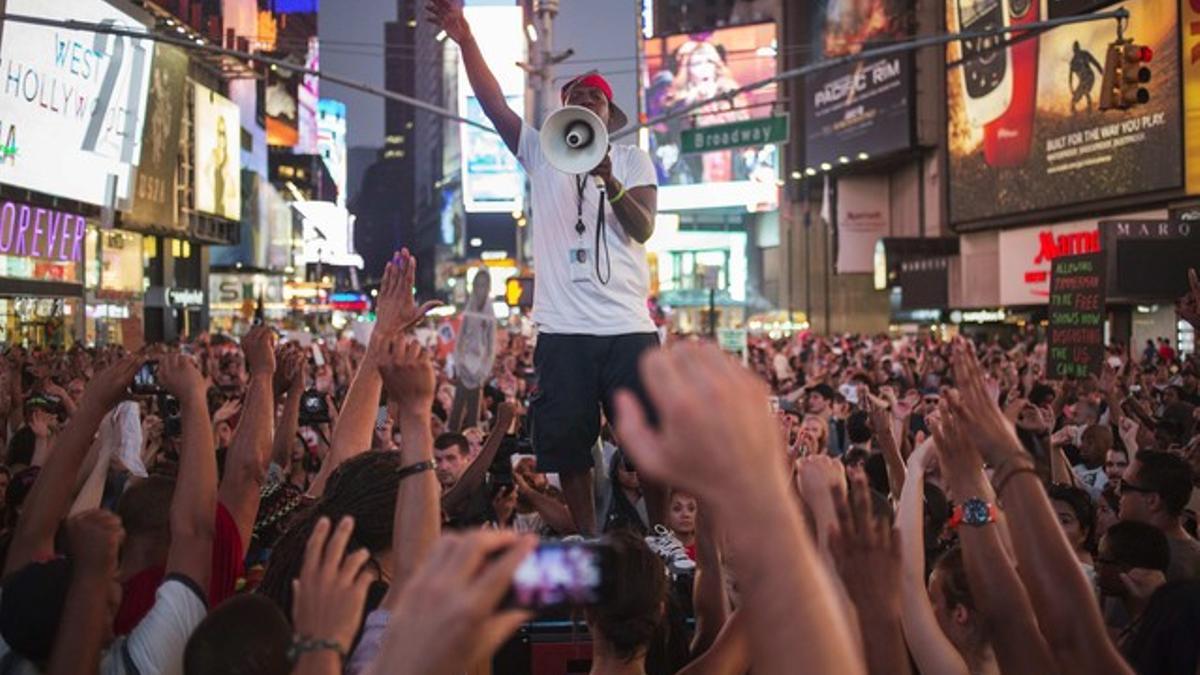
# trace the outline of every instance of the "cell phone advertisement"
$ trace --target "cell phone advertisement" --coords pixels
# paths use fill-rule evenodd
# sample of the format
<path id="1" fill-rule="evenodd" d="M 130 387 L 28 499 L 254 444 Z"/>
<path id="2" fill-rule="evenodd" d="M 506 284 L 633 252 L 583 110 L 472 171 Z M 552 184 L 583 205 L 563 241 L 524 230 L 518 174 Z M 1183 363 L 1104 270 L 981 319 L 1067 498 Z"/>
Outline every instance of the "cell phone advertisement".
<path id="1" fill-rule="evenodd" d="M 956 223 L 983 221 L 1001 214 L 1026 213 L 1068 205 L 1180 187 L 1183 179 L 1182 140 L 1178 3 L 1159 0 L 1129 0 L 1104 9 L 1126 9 L 1130 15 L 1124 37 L 1152 49 L 1150 82 L 1140 85 L 1149 92 L 1149 102 L 1124 109 L 1099 110 L 1108 46 L 1117 39 L 1116 21 L 1104 20 L 1057 27 L 1034 38 L 1017 32 L 1007 45 L 996 36 L 951 43 L 947 50 L 948 161 L 951 220 Z M 1042 3 L 1035 0 L 948 0 L 946 7 L 949 31 L 975 32 L 1042 21 Z"/>

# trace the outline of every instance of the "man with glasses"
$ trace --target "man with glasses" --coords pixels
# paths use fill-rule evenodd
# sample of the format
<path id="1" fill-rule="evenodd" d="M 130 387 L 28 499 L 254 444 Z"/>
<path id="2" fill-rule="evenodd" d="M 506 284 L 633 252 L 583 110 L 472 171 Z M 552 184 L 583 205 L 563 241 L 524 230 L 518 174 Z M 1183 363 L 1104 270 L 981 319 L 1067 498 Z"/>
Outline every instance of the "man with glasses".
<path id="1" fill-rule="evenodd" d="M 1200 542 L 1189 535 L 1183 527 L 1183 513 L 1192 493 L 1192 471 L 1188 463 L 1181 457 L 1173 453 L 1145 450 L 1138 453 L 1126 471 L 1118 487 L 1120 496 L 1119 515 L 1122 521 L 1134 521 L 1154 526 L 1166 536 L 1170 550 L 1170 563 L 1167 573 L 1167 580 L 1200 579 Z"/>

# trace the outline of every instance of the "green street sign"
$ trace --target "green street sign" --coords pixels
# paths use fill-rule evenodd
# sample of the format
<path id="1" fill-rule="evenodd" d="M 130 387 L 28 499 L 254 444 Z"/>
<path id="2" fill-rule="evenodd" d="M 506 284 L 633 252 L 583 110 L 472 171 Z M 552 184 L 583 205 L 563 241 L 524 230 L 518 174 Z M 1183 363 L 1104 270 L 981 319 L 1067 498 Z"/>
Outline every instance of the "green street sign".
<path id="1" fill-rule="evenodd" d="M 787 142 L 789 135 L 789 120 L 785 114 L 771 117 L 756 119 L 685 130 L 681 132 L 681 152 L 685 154 L 701 153 L 741 147 L 754 146 Z"/>

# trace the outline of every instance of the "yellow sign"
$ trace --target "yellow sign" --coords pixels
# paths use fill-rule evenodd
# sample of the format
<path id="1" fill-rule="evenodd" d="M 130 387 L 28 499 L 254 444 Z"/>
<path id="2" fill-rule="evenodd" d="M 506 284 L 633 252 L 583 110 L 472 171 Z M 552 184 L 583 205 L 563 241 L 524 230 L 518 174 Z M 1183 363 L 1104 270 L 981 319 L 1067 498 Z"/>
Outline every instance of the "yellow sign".
<path id="1" fill-rule="evenodd" d="M 1181 27 L 1183 46 L 1183 75 L 1184 95 L 1186 166 L 1185 165 L 1187 194 L 1200 194 L 1200 0 L 1181 0 Z"/>

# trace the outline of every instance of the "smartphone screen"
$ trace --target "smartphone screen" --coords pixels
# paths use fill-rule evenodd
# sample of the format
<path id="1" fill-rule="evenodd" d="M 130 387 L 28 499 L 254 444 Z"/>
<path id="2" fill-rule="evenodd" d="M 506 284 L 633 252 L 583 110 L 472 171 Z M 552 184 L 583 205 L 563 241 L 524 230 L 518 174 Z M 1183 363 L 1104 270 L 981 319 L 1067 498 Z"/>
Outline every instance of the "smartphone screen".
<path id="1" fill-rule="evenodd" d="M 606 563 L 607 551 L 603 545 L 595 543 L 575 543 L 545 542 L 533 551 L 518 568 L 514 574 L 513 583 L 505 602 L 506 606 L 536 610 L 568 606 L 572 607 L 596 604 L 602 600 L 606 579 L 609 575 L 609 567 Z"/>
<path id="2" fill-rule="evenodd" d="M 159 392 L 161 389 L 157 383 L 157 379 L 156 375 L 158 366 L 158 361 L 147 361 L 136 373 L 130 388 L 133 393 L 146 394 Z"/>

